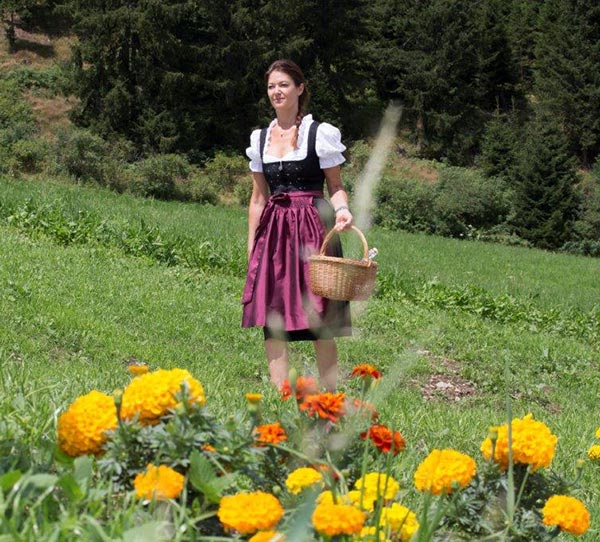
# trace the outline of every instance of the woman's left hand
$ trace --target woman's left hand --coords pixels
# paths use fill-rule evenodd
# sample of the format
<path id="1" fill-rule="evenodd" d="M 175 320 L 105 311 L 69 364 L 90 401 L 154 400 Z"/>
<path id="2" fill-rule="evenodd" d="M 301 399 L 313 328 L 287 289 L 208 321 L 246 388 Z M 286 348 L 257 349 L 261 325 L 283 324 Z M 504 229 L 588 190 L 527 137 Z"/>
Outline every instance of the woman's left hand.
<path id="1" fill-rule="evenodd" d="M 341 231 L 348 230 L 352 226 L 353 222 L 353 216 L 351 212 L 347 209 L 340 209 L 335 216 L 336 221 L 335 224 L 335 231 Z"/>

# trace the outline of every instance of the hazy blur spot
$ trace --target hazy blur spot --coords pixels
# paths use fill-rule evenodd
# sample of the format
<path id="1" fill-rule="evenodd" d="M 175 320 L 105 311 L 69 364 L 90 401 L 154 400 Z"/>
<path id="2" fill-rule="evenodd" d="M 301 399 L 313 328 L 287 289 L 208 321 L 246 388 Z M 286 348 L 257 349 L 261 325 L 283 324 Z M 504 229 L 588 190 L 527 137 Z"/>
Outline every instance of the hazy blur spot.
<path id="1" fill-rule="evenodd" d="M 386 109 L 372 153 L 364 169 L 360 175 L 355 189 L 353 205 L 355 224 L 364 234 L 370 228 L 372 221 L 372 209 L 375 190 L 396 135 L 396 130 L 402 114 L 402 106 L 391 105 Z"/>

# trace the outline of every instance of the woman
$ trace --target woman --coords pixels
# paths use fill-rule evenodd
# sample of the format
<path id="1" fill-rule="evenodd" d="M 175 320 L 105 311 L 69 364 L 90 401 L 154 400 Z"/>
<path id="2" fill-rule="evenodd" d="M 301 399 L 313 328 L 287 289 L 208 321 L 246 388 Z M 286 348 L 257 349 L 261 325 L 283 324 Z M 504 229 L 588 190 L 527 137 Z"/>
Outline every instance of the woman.
<path id="1" fill-rule="evenodd" d="M 314 295 L 309 288 L 308 256 L 319 251 L 324 237 L 331 228 L 341 231 L 351 227 L 353 219 L 341 180 L 340 165 L 344 160 L 340 131 L 330 124 L 314 122 L 311 115 L 304 115 L 309 93 L 301 69 L 291 60 L 277 60 L 266 71 L 267 92 L 276 117 L 267 128 L 252 132 L 250 146 L 247 150 L 253 179 L 253 190 L 249 206 L 248 233 L 248 274 L 243 296 L 243 327 L 263 326 L 271 381 L 279 388 L 288 377 L 289 367 L 288 341 L 313 340 L 320 378 L 325 389 L 332 391 L 336 388 L 338 359 L 335 336 L 351 335 L 349 303 L 330 300 Z M 328 247 L 328 254 L 341 257 L 341 245 L 336 235 Z M 330 203 L 324 199 L 323 188 L 326 181 Z"/>

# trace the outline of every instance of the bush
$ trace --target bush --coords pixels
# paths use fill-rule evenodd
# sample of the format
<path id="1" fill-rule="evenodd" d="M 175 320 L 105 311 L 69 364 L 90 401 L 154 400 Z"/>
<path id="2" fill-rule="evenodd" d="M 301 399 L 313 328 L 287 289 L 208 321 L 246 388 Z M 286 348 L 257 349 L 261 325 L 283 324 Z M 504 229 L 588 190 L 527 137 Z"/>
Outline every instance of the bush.
<path id="1" fill-rule="evenodd" d="M 246 157 L 238 153 L 234 154 L 230 154 L 222 151 L 218 151 L 213 158 L 208 161 L 204 167 L 204 171 L 214 185 L 218 187 L 222 190 L 231 191 L 233 190 L 239 177 L 248 176 L 248 161 Z"/>
<path id="2" fill-rule="evenodd" d="M 32 137 L 37 130 L 31 107 L 21 96 L 18 86 L 15 82 L 11 81 L 0 80 L 0 173 L 12 173 L 18 166 L 13 156 L 13 146 L 18 142 Z"/>
<path id="3" fill-rule="evenodd" d="M 219 202 L 218 189 L 210 179 L 208 176 L 198 172 L 194 172 L 189 179 L 187 185 L 186 199 L 199 203 L 215 205 Z"/>
<path id="4" fill-rule="evenodd" d="M 192 171 L 192 167 L 184 157 L 174 154 L 154 155 L 135 164 L 136 178 L 132 187 L 135 193 L 144 196 L 154 197 L 160 199 L 186 199 L 181 194 L 185 191 L 178 186 L 186 182 Z"/>
<path id="5" fill-rule="evenodd" d="M 434 221 L 434 186 L 422 182 L 410 179 L 403 179 L 393 180 L 387 177 L 383 177 L 377 190 L 377 202 L 374 219 L 375 223 L 391 229 L 400 229 L 412 232 L 432 232 Z"/>
<path id="6" fill-rule="evenodd" d="M 486 229 L 504 222 L 508 214 L 510 208 L 507 195 L 507 188 L 505 182 L 497 178 L 487 178 L 476 172 L 461 168 L 449 167 L 440 169 L 440 177 L 436 189 L 435 201 L 436 233 L 443 235 L 457 237 L 465 236 L 471 228 Z"/>
<path id="7" fill-rule="evenodd" d="M 578 238 L 586 240 L 595 240 L 600 239 L 600 160 L 598 160 L 595 165 L 590 176 L 584 179 L 578 188 L 579 194 L 579 199 L 581 203 L 578 218 L 575 224 L 575 233 Z"/>
<path id="8" fill-rule="evenodd" d="M 253 187 L 253 182 L 251 177 L 247 176 L 239 179 L 236 184 L 233 191 L 237 201 L 240 205 L 245 206 L 249 204 L 252 193 Z"/>
<path id="9" fill-rule="evenodd" d="M 105 186 L 105 172 L 104 165 L 106 161 L 111 160 L 111 149 L 109 144 L 102 138 L 87 130 L 77 130 L 59 132 L 55 147 L 56 162 L 59 170 L 78 180 L 97 183 Z"/>
<path id="10" fill-rule="evenodd" d="M 14 170 L 19 172 L 34 173 L 42 171 L 49 153 L 49 146 L 48 142 L 42 139 L 24 139 L 18 141 L 12 145 L 12 157 Z"/>

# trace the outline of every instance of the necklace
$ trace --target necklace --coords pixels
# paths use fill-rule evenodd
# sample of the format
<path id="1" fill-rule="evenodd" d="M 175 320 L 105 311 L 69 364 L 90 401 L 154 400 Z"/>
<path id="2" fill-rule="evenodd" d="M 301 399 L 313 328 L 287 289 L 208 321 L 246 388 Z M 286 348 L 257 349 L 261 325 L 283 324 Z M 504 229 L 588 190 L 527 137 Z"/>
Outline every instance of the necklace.
<path id="1" fill-rule="evenodd" d="M 277 127 L 278 126 L 280 138 L 282 138 L 290 133 L 294 132 L 292 131 L 297 127 L 294 125 L 293 124 L 290 128 L 286 129 L 281 128 L 278 123 Z"/>

